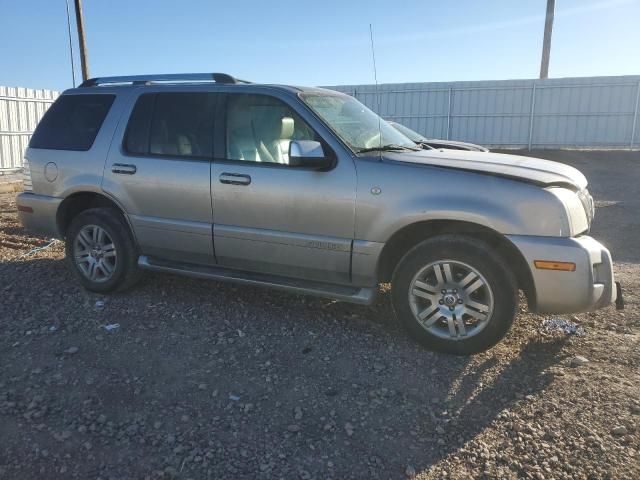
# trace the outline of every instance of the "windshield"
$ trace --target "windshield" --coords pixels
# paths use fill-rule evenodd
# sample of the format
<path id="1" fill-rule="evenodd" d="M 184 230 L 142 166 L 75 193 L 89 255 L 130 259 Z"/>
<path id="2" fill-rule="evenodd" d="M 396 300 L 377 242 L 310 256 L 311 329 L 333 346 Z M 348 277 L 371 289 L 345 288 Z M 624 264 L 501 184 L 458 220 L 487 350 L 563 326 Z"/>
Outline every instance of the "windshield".
<path id="1" fill-rule="evenodd" d="M 375 150 L 379 148 L 386 149 L 396 148 L 401 149 L 407 148 L 414 149 L 416 144 L 354 98 L 346 95 L 318 94 L 301 94 L 303 101 L 352 149 L 357 152 Z"/>
<path id="2" fill-rule="evenodd" d="M 428 142 L 428 139 L 420 134 L 401 124 L 394 122 L 387 122 L 392 126 L 414 142 L 419 143 Z"/>

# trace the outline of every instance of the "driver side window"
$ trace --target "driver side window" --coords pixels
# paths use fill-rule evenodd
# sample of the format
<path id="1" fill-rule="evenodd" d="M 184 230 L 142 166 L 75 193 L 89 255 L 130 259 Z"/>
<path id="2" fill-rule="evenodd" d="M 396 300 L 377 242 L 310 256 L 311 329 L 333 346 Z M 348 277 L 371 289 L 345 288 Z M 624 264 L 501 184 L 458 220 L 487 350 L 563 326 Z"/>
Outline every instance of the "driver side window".
<path id="1" fill-rule="evenodd" d="M 264 95 L 246 94 L 230 94 L 227 102 L 226 141 L 226 159 L 279 164 L 289 165 L 289 146 L 292 140 L 319 140 L 313 130 L 285 103 L 275 98 Z"/>

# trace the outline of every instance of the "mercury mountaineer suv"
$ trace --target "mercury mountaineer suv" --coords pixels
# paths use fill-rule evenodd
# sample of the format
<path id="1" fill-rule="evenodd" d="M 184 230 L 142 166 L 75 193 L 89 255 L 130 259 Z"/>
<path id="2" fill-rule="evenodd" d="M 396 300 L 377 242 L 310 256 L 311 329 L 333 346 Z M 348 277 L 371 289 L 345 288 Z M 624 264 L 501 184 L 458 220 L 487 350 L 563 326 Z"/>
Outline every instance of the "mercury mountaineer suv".
<path id="1" fill-rule="evenodd" d="M 63 93 L 45 114 L 32 137 L 25 155 L 25 189 L 16 197 L 20 218 L 26 229 L 65 240 L 67 260 L 82 286 L 94 292 L 106 293 L 133 286 L 144 269 L 265 286 L 363 304 L 372 304 L 380 283 L 391 282 L 391 299 L 397 316 L 413 337 L 432 349 L 461 354 L 475 353 L 491 347 L 507 333 L 516 315 L 520 290 L 525 294 L 530 311 L 541 313 L 581 312 L 602 308 L 615 301 L 617 293 L 609 250 L 588 235 L 595 207 L 584 176 L 572 167 L 540 159 L 492 153 L 448 150 L 424 150 L 351 96 L 325 89 L 248 83 L 224 74 L 174 74 L 96 78 Z"/>

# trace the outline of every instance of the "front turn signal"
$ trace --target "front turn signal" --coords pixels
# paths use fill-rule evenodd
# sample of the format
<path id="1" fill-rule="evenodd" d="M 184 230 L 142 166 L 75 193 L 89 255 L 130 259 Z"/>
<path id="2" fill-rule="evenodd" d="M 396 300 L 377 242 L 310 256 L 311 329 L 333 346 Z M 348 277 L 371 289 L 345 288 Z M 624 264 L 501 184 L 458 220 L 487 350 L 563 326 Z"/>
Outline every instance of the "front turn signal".
<path id="1" fill-rule="evenodd" d="M 554 270 L 563 271 L 567 271 L 572 272 L 576 270 L 576 264 L 572 262 L 546 261 L 548 260 L 535 260 L 534 264 L 537 269 Z"/>

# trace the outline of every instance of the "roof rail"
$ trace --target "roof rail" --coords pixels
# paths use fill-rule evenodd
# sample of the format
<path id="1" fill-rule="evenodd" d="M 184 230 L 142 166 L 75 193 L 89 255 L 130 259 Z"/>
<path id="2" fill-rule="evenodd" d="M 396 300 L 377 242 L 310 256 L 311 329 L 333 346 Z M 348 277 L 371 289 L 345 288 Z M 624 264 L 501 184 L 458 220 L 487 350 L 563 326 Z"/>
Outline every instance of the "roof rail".
<path id="1" fill-rule="evenodd" d="M 251 82 L 234 78 L 230 75 L 223 73 L 187 73 L 183 74 L 162 74 L 140 75 L 124 76 L 98 77 L 89 79 L 83 82 L 79 87 L 91 87 L 110 84 L 123 84 L 130 83 L 136 85 L 144 85 L 156 82 L 178 83 L 185 82 L 212 82 L 226 84 L 247 84 Z"/>

